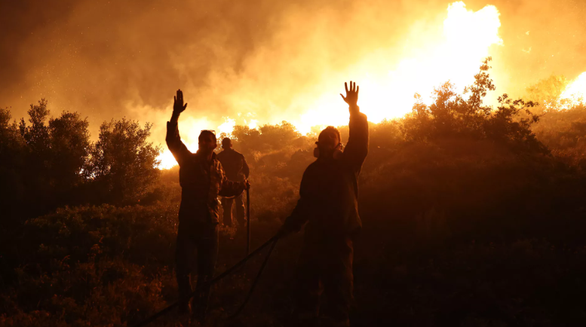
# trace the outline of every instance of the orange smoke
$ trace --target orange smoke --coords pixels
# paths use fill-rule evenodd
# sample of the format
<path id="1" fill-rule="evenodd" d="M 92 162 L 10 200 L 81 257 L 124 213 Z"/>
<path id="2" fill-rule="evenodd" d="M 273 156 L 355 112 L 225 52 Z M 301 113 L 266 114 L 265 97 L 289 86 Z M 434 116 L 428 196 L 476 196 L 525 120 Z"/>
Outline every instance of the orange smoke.
<path id="1" fill-rule="evenodd" d="M 309 92 L 292 100 L 288 108 L 275 108 L 271 111 L 289 113 L 296 108 L 306 108 L 296 117 L 280 117 L 289 121 L 303 134 L 309 133 L 313 127 L 331 125 L 338 126 L 348 124 L 348 114 L 338 94 L 344 90 L 339 80 L 340 76 L 351 76 L 361 87 L 359 103 L 371 122 L 377 123 L 383 120 L 402 116 L 410 111 L 415 101 L 414 97 L 416 93 L 421 94 L 424 102 L 429 102 L 431 94 L 434 88 L 449 80 L 461 90 L 472 82 L 483 59 L 490 55 L 491 46 L 503 44 L 498 32 L 500 26 L 499 13 L 495 6 L 489 5 L 477 11 L 467 10 L 465 3 L 460 1 L 449 4 L 444 20 L 423 28 L 415 23 L 405 46 L 409 55 L 397 60 L 388 59 L 396 51 L 384 45 L 367 53 L 353 64 L 344 67 L 333 74 L 329 73 L 314 83 L 312 89 L 321 91 L 317 93 Z M 208 119 L 196 120 L 180 121 L 180 129 L 185 142 L 192 151 L 197 149 L 196 138 L 201 129 L 209 128 L 214 125 L 202 126 Z M 231 133 L 239 117 L 224 117 L 224 122 L 216 128 L 217 133 Z M 176 164 L 172 156 L 166 150 L 160 156 L 161 168 L 169 168 Z M 232 99 L 228 96 L 228 101 L 232 101 L 234 106 L 254 109 L 255 105 L 251 100 Z M 248 127 L 255 128 L 259 121 L 248 118 Z M 266 123 L 274 123 L 278 114 L 269 119 Z M 275 97 L 280 96 L 279 92 L 274 91 Z M 256 117 L 253 111 L 249 116 Z"/>
<path id="2" fill-rule="evenodd" d="M 430 96 L 434 88 L 449 80 L 461 90 L 472 81 L 482 60 L 489 55 L 489 48 L 493 45 L 503 45 L 497 33 L 500 26 L 499 13 L 495 6 L 487 6 L 476 12 L 467 9 L 465 4 L 460 1 L 448 5 L 447 16 L 441 25 L 436 26 L 437 30 L 443 32 L 437 37 L 433 35 L 422 36 L 412 41 L 413 56 L 401 59 L 393 70 L 381 71 L 381 67 L 388 66 L 387 59 L 379 56 L 376 51 L 351 67 L 343 75 L 353 76 L 361 87 L 359 103 L 371 122 L 377 123 L 383 120 L 402 116 L 410 111 L 414 103 L 414 93 L 420 93 L 426 102 L 430 102 Z M 348 113 L 340 110 L 342 106 L 338 94 L 341 88 L 336 80 L 326 83 L 327 90 L 320 98 L 310 101 L 309 110 L 296 122 L 292 122 L 301 133 L 308 133 L 314 125 L 345 125 L 348 120 Z"/>

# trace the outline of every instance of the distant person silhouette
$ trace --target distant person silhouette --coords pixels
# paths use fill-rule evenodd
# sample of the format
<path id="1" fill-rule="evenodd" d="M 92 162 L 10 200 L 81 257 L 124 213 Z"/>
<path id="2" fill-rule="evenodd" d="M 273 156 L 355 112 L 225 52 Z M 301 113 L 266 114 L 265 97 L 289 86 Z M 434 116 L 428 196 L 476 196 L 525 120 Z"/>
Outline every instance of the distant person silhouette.
<path id="1" fill-rule="evenodd" d="M 189 305 L 188 296 L 192 291 L 190 278 L 191 262 L 194 256 L 194 250 L 197 250 L 197 285 L 209 280 L 213 277 L 218 251 L 218 226 L 219 206 L 218 195 L 227 196 L 236 196 L 241 194 L 249 185 L 247 181 L 233 182 L 228 180 L 219 161 L 213 151 L 216 147 L 216 137 L 213 132 L 204 130 L 199 136 L 199 150 L 195 153 L 190 152 L 181 140 L 178 129 L 178 118 L 188 105 L 184 104 L 182 91 L 178 90 L 174 100 L 173 113 L 171 119 L 167 124 L 167 131 L 166 140 L 168 147 L 180 166 L 179 172 L 180 184 L 182 188 L 176 251 L 176 273 L 180 302 L 180 314 L 185 314 L 189 312 Z M 205 319 L 208 303 L 210 288 L 207 287 L 196 295 L 191 302 L 194 319 L 201 322 Z"/>
<path id="2" fill-rule="evenodd" d="M 232 142 L 230 138 L 224 138 L 222 141 L 222 145 L 223 151 L 216 156 L 221 163 L 226 175 L 229 180 L 240 182 L 248 179 L 249 175 L 249 168 L 243 155 L 232 148 Z M 241 194 L 234 198 L 230 197 L 225 197 L 222 199 L 223 213 L 223 223 L 227 226 L 232 226 L 232 207 L 235 202 L 236 209 L 236 220 L 239 226 L 244 226 L 244 214 L 245 210 Z"/>
<path id="3" fill-rule="evenodd" d="M 317 158 L 304 172 L 300 187 L 300 198 L 292 213 L 285 221 L 279 233 L 282 237 L 298 230 L 307 222 L 298 268 L 298 281 L 296 291 L 296 301 L 291 322 L 293 326 L 316 326 L 319 322 L 320 311 L 319 298 L 323 287 L 327 301 L 322 313 L 321 321 L 323 326 L 349 326 L 349 310 L 353 300 L 353 242 L 361 229 L 362 224 L 358 212 L 358 177 L 368 152 L 368 127 L 367 118 L 360 110 L 357 104 L 359 88 L 350 81 L 350 89 L 345 82 L 346 96 L 340 95 L 349 106 L 350 115 L 349 126 L 349 137 L 346 149 L 342 150 L 340 134 L 336 128 L 329 126 L 320 133 L 314 154 Z"/>

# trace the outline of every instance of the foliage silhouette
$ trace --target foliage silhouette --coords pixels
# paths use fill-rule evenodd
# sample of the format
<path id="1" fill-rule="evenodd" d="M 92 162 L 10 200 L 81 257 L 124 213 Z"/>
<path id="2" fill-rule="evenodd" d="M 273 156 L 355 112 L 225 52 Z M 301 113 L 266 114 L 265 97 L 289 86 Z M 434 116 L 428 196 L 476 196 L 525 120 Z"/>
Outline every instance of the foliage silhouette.
<path id="1" fill-rule="evenodd" d="M 150 191 L 158 176 L 157 159 L 160 149 L 147 142 L 152 124 L 147 124 L 141 128 L 138 122 L 128 120 L 124 118 L 118 121 L 113 121 L 101 124 L 99 139 L 92 149 L 86 176 L 91 179 L 97 193 L 98 203 L 128 204 L 137 202 Z"/>
<path id="2" fill-rule="evenodd" d="M 485 96 L 495 88 L 490 79 L 487 60 L 466 93 L 459 95 L 449 83 L 437 88 L 433 104 L 417 103 L 407 117 L 370 125 L 370 152 L 361 174 L 360 207 L 364 227 L 355 251 L 355 294 L 359 306 L 350 318 L 355 325 L 478 326 L 547 326 L 570 325 L 586 320 L 585 275 L 586 177 L 584 132 L 586 108 L 582 105 L 560 111 L 531 103 L 503 96 L 494 110 L 484 104 Z M 175 300 L 177 292 L 172 271 L 173 240 L 176 230 L 179 190 L 177 168 L 159 172 L 138 164 L 129 170 L 131 177 L 146 168 L 148 178 L 116 182 L 120 171 L 132 164 L 148 162 L 155 155 L 143 137 L 148 130 L 130 121 L 106 123 L 100 148 L 90 143 L 87 160 L 72 159 L 82 154 L 83 133 L 73 133 L 72 126 L 84 126 L 81 119 L 63 113 L 52 126 L 44 102 L 38 103 L 27 123 L 15 124 L 7 109 L 0 109 L 0 185 L 5 212 L 0 233 L 0 326 L 36 326 L 127 325 L 138 321 Z M 314 137 L 298 135 L 289 123 L 251 128 L 237 125 L 234 131 L 234 148 L 246 156 L 251 170 L 252 225 L 253 245 L 272 236 L 297 200 L 301 173 L 313 159 Z M 243 326 L 282 326 L 291 306 L 290 287 L 301 236 L 285 240 L 277 246 L 255 294 L 240 319 Z M 80 182 L 72 173 L 83 161 L 83 176 L 77 199 L 64 208 L 56 200 L 39 214 L 34 214 L 43 199 L 31 196 L 34 185 L 44 186 L 33 178 L 37 166 L 46 181 L 62 173 L 51 168 L 56 157 L 69 158 L 72 168 L 63 169 L 63 176 L 70 176 L 69 186 Z M 213 319 L 222 325 L 227 312 L 233 312 L 245 293 L 259 261 L 219 284 L 212 299 Z M 244 239 L 230 239 L 229 230 L 222 231 L 218 271 L 241 259 Z M 78 152 L 50 153 L 70 141 Z M 536 85 L 537 95 L 526 100 L 543 102 L 547 94 Z M 107 191 L 116 186 L 130 193 L 112 198 Z M 172 316 L 158 322 L 160 326 L 176 326 Z M 103 201 L 115 203 L 92 206 L 76 204 Z M 343 142 L 347 139 L 347 129 L 341 128 Z M 121 151 L 133 152 L 119 157 Z"/>

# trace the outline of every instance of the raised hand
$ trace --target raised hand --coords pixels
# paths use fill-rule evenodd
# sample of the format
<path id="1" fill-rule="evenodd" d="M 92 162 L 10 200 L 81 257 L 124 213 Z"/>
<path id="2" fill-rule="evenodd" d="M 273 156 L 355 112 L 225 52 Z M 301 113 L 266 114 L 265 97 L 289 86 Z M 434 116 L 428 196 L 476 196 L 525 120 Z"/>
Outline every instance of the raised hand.
<path id="1" fill-rule="evenodd" d="M 340 94 L 344 101 L 351 107 L 356 107 L 357 105 L 359 89 L 359 85 L 357 87 L 355 82 L 350 81 L 350 88 L 349 90 L 348 85 L 346 82 L 345 85 L 346 96 Z"/>
<path id="2" fill-rule="evenodd" d="M 187 107 L 187 103 L 184 104 L 183 95 L 182 91 L 179 89 L 178 91 L 177 89 L 177 94 L 174 98 L 173 111 L 178 114 L 183 112 L 186 108 Z"/>

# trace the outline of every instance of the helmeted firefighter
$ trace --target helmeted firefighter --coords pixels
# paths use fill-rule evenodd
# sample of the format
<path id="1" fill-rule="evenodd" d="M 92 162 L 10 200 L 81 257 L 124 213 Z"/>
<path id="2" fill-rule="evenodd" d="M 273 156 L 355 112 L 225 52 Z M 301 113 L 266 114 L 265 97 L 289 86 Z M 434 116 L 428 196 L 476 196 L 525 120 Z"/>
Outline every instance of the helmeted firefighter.
<path id="1" fill-rule="evenodd" d="M 349 106 L 350 115 L 349 124 L 349 139 L 346 147 L 343 151 L 339 131 L 333 127 L 327 127 L 320 133 L 315 151 L 316 160 L 304 172 L 300 187 L 300 198 L 292 213 L 285 221 L 279 233 L 282 236 L 299 231 L 306 222 L 303 246 L 298 264 L 298 285 L 292 325 L 308 326 L 317 324 L 320 313 L 319 298 L 323 288 L 327 301 L 321 313 L 321 318 L 325 325 L 338 326 L 349 326 L 349 310 L 353 300 L 353 242 L 361 229 L 361 220 L 358 213 L 358 177 L 368 151 L 368 127 L 367 118 L 360 110 L 357 104 L 359 87 L 350 81 L 350 89 L 346 83 L 346 96 L 341 96 Z"/>
<path id="2" fill-rule="evenodd" d="M 217 155 L 218 160 L 220 161 L 228 179 L 232 181 L 240 182 L 248 179 L 249 175 L 249 168 L 243 155 L 232 148 L 232 142 L 230 138 L 224 138 L 222 141 L 222 145 L 223 151 Z M 233 221 L 232 216 L 232 208 L 235 204 L 236 220 L 239 226 L 244 226 L 245 220 L 244 221 L 245 210 L 241 194 L 235 197 L 225 197 L 221 199 L 223 210 L 223 223 L 227 226 L 232 226 Z"/>
<path id="3" fill-rule="evenodd" d="M 184 104 L 182 91 L 178 90 L 174 102 L 173 113 L 171 119 L 167 124 L 167 130 L 166 141 L 169 149 L 172 153 L 180 166 L 179 171 L 180 184 L 182 188 L 176 251 L 176 275 L 180 300 L 180 313 L 187 313 L 189 309 L 188 295 L 192 292 L 190 277 L 190 269 L 195 250 L 197 251 L 197 259 L 198 285 L 209 280 L 213 277 L 218 251 L 218 216 L 219 206 L 218 195 L 227 196 L 236 196 L 249 186 L 248 181 L 232 182 L 226 177 L 221 164 L 213 151 L 216 147 L 216 135 L 210 131 L 202 131 L 198 138 L 199 150 L 195 153 L 190 152 L 181 140 L 178 129 L 178 119 L 180 115 L 186 108 L 187 104 Z M 193 318 L 200 321 L 205 319 L 210 288 L 206 287 L 192 299 Z"/>

